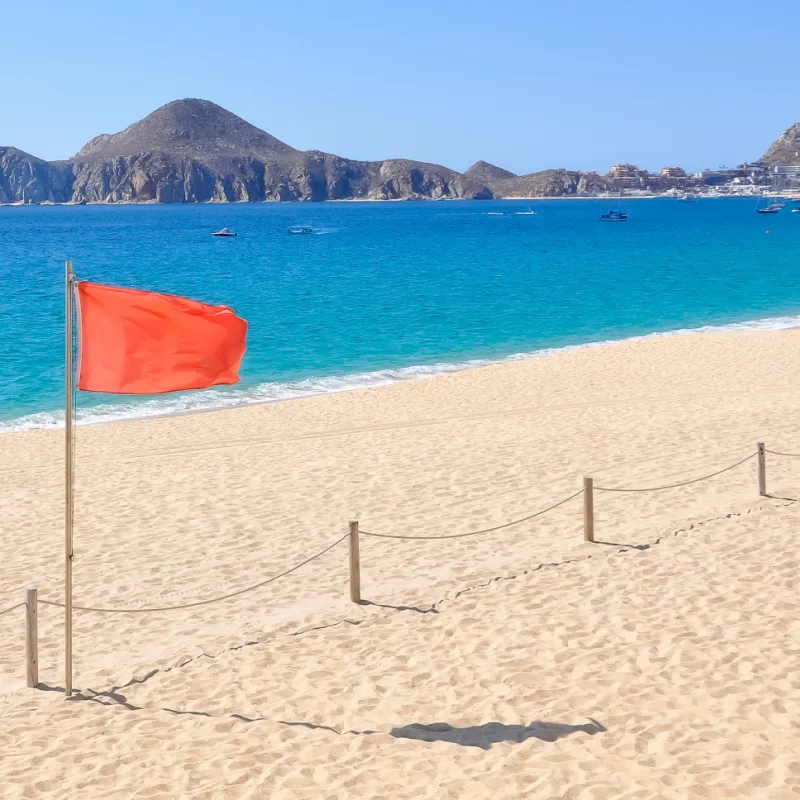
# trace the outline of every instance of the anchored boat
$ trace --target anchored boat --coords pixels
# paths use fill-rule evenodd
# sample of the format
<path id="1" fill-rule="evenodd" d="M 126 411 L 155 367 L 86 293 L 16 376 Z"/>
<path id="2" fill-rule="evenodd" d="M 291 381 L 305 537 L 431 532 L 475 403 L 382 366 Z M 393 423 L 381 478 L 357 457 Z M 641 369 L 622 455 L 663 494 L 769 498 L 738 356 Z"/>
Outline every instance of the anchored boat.
<path id="1" fill-rule="evenodd" d="M 628 214 L 625 212 L 610 210 L 607 214 L 602 214 L 600 218 L 605 220 L 616 221 L 623 221 L 627 220 Z"/>
<path id="2" fill-rule="evenodd" d="M 212 233 L 212 236 L 217 237 L 228 238 L 237 237 L 238 234 L 235 232 L 231 232 L 226 226 L 218 231 Z"/>

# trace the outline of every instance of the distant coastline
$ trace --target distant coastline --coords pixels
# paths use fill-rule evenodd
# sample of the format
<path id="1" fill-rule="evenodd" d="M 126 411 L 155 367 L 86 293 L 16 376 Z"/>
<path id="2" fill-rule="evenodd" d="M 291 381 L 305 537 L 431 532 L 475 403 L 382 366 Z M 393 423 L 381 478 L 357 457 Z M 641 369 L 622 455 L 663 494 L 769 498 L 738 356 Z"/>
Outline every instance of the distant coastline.
<path id="1" fill-rule="evenodd" d="M 547 169 L 520 175 L 481 160 L 462 172 L 438 164 L 400 158 L 364 162 L 316 150 L 300 151 L 210 101 L 191 98 L 171 102 L 120 132 L 93 137 L 79 152 L 66 160 L 46 161 L 14 147 L 0 147 L 0 204 L 65 204 L 252 202 L 433 200 L 448 199 L 547 199 L 557 197 L 592 197 L 622 192 L 625 196 L 658 196 L 680 193 L 756 194 L 767 189 L 800 188 L 800 124 L 792 126 L 756 161 L 737 166 L 691 173 L 679 166 L 665 166 L 656 174 L 629 163 L 614 164 L 607 173 L 564 169 Z"/>
<path id="2" fill-rule="evenodd" d="M 472 199 L 460 197 L 434 198 L 426 197 L 379 198 L 340 198 L 317 201 L 282 201 L 272 200 L 250 201 L 244 200 L 230 201 L 210 200 L 182 204 L 187 205 L 306 205 L 310 203 L 355 203 L 454 202 Z M 569 195 L 495 196 L 490 200 L 507 202 L 546 201 L 567 201 L 571 200 L 596 201 L 605 200 L 614 202 L 637 200 L 668 199 L 677 196 L 666 193 L 636 193 L 634 194 L 593 195 L 579 194 Z M 112 206 L 129 205 L 133 206 L 164 205 L 155 200 L 130 200 L 128 201 L 90 201 L 86 202 L 60 201 L 45 201 L 34 203 L 10 202 L 0 202 L 0 207 L 55 207 Z M 791 190 L 777 191 L 763 186 L 761 191 L 696 195 L 697 199 L 756 198 L 782 196 L 800 196 L 800 190 Z"/>

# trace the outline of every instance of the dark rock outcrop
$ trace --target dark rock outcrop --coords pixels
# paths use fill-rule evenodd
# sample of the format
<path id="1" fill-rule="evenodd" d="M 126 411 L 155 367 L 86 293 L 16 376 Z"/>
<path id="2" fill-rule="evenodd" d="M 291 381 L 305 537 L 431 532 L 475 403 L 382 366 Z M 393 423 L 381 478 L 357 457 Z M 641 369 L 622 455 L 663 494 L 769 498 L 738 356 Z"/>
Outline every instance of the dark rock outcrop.
<path id="1" fill-rule="evenodd" d="M 381 162 L 368 163 L 370 178 L 366 194 L 366 199 L 385 200 L 397 199 L 454 198 L 489 199 L 493 196 L 486 187 L 457 172 L 437 165 L 398 159 L 394 159 Z"/>
<path id="2" fill-rule="evenodd" d="M 0 147 L 0 203 L 28 202 L 32 203 L 51 202 L 65 202 L 70 200 L 72 195 L 72 172 L 70 167 L 44 161 L 12 147 Z"/>

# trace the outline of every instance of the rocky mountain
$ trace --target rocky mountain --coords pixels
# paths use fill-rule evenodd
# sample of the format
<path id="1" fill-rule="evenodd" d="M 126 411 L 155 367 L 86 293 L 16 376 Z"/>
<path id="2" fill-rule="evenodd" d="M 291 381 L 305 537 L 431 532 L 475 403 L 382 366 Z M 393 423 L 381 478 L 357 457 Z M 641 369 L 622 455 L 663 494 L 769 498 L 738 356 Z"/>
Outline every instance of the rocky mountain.
<path id="1" fill-rule="evenodd" d="M 171 102 L 119 133 L 98 135 L 67 161 L 45 162 L 13 148 L 0 148 L 0 202 L 70 202 L 105 203 L 130 202 L 231 202 L 357 199 L 492 198 L 491 192 L 482 182 L 436 164 L 397 159 L 373 162 L 352 160 L 319 151 L 299 151 L 228 111 L 206 100 L 188 99 Z"/>
<path id="2" fill-rule="evenodd" d="M 464 176 L 481 183 L 487 184 L 492 181 L 518 177 L 514 173 L 491 164 L 485 161 L 478 161 L 465 171 Z"/>
<path id="3" fill-rule="evenodd" d="M 767 166 L 784 165 L 800 165 L 800 123 L 795 123 L 786 130 L 769 148 L 759 162 Z"/>
<path id="4" fill-rule="evenodd" d="M 201 159 L 205 161 L 251 158 L 266 160 L 275 156 L 297 153 L 295 149 L 216 104 L 201 99 L 187 99 L 169 103 L 117 134 L 103 134 L 89 141 L 71 160 L 75 162 L 105 161 L 138 153 L 159 151 L 177 158 Z"/>

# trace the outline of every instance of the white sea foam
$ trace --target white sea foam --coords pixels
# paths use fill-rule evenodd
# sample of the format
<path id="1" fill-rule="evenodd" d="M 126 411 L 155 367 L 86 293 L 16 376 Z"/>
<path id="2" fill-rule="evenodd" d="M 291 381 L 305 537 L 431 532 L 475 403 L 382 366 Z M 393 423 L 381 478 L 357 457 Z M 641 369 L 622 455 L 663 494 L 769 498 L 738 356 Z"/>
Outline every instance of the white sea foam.
<path id="1" fill-rule="evenodd" d="M 444 362 L 336 376 L 315 377 L 293 382 L 267 382 L 244 388 L 236 387 L 166 395 L 156 398 L 132 402 L 78 407 L 78 423 L 85 424 L 147 418 L 257 404 L 387 385 L 452 373 L 479 367 L 529 359 L 582 348 L 603 346 L 620 340 L 603 340 L 579 344 L 517 353 L 494 359 L 475 359 L 458 362 Z M 800 327 L 800 316 L 784 316 L 720 325 L 711 325 L 646 334 L 625 339 L 631 341 L 655 337 L 726 331 L 767 331 Z M 35 413 L 5 422 L 0 421 L 0 433 L 63 427 L 63 411 Z"/>

